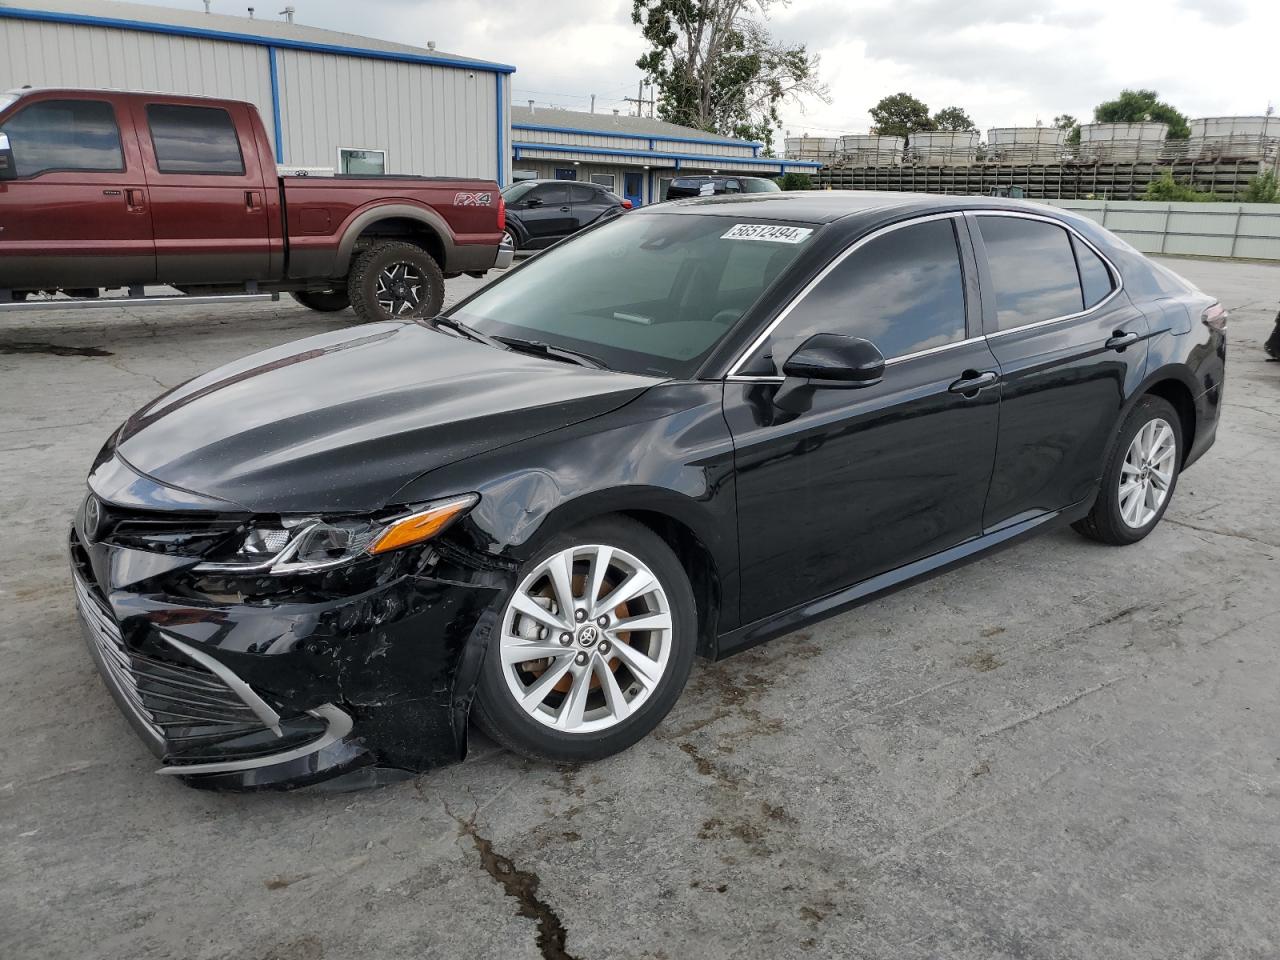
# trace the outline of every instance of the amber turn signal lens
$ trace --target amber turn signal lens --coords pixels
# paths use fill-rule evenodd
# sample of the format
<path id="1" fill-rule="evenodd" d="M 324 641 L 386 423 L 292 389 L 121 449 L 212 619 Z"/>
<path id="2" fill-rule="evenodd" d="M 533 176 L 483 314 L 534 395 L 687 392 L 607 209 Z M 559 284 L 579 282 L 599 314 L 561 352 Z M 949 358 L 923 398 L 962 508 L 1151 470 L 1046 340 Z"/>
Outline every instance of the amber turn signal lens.
<path id="1" fill-rule="evenodd" d="M 480 499 L 476 495 L 471 494 L 436 504 L 416 513 L 391 522 L 370 546 L 368 552 L 375 555 L 384 553 L 427 541 L 441 532 L 473 506 Z"/>

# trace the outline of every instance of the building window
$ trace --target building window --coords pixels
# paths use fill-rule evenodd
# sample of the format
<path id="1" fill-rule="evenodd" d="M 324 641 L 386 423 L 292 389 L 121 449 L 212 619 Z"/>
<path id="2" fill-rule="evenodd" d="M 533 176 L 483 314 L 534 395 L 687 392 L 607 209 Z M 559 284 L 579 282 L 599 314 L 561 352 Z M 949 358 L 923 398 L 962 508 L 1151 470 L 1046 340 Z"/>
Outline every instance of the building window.
<path id="1" fill-rule="evenodd" d="M 576 168 L 555 168 L 555 179 L 573 181 L 578 179 Z"/>
<path id="2" fill-rule="evenodd" d="M 172 104 L 150 104 L 145 108 L 158 169 L 163 174 L 209 174 L 242 176 L 246 173 L 237 131 L 229 113 L 225 109 Z"/>
<path id="3" fill-rule="evenodd" d="M 339 148 L 338 153 L 339 157 L 338 174 L 365 175 L 382 175 L 386 173 L 386 151 L 380 150 L 357 148 Z"/>
<path id="4" fill-rule="evenodd" d="M 614 192 L 615 188 L 615 176 L 612 174 L 592 174 L 590 179 L 592 183 L 605 187 L 609 192 Z"/>

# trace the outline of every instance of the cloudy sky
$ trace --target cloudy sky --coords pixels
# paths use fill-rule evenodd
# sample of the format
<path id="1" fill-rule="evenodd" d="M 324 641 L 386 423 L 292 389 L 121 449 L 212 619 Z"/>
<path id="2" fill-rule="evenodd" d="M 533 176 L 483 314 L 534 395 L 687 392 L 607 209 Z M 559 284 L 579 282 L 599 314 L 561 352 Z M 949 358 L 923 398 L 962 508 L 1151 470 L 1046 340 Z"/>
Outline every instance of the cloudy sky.
<path id="1" fill-rule="evenodd" d="M 783 107 L 784 127 L 794 134 L 864 132 L 869 124 L 868 109 L 883 95 L 905 90 L 921 98 L 934 110 L 951 104 L 964 107 L 980 128 L 1029 124 L 1066 112 L 1088 120 L 1094 105 L 1127 86 L 1153 88 L 1190 117 L 1264 113 L 1270 101 L 1280 109 L 1280 70 L 1275 49 L 1280 32 L 1280 2 L 1273 0 L 976 0 L 797 0 L 773 8 L 769 24 L 776 37 L 806 44 L 821 57 L 821 77 L 830 87 L 831 103 L 812 101 Z M 640 74 L 634 64 L 644 45 L 630 20 L 631 0 L 547 0 L 519 5 L 472 0 L 292 0 L 299 23 L 415 44 L 434 39 L 441 50 L 515 64 L 514 99 L 586 110 L 592 93 L 597 94 L 597 110 L 629 109 L 621 98 L 635 95 Z M 251 0 L 212 0 L 215 13 L 242 14 Z M 199 0 L 154 0 L 161 5 L 200 8 Z M 260 1 L 258 15 L 277 9 Z"/>

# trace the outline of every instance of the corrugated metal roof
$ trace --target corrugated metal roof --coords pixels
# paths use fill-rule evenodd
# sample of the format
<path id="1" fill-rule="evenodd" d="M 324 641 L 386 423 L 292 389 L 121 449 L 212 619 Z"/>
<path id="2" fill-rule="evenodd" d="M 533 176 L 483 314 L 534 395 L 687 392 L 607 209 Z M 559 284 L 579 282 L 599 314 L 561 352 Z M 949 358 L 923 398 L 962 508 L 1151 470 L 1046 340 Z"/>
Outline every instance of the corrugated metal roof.
<path id="1" fill-rule="evenodd" d="M 413 57 L 433 58 L 446 61 L 459 61 L 459 65 L 490 63 L 465 56 L 435 50 L 273 19 L 253 18 L 166 7 L 106 0 L 0 0 L 0 11 L 7 9 L 53 19 L 59 15 L 137 22 L 169 26 L 186 30 L 202 30 L 250 36 L 268 41 L 273 40 Z M 269 5 L 263 9 L 275 10 Z"/>
<path id="2" fill-rule="evenodd" d="M 551 107 L 534 107 L 512 105 L 512 126 L 521 125 L 582 130 L 605 135 L 611 134 L 652 137 L 656 139 L 671 138 L 679 140 L 696 140 L 747 147 L 756 146 L 755 142 L 733 138 L 693 128 L 646 117 L 637 117 L 598 113 L 588 113 Z"/>

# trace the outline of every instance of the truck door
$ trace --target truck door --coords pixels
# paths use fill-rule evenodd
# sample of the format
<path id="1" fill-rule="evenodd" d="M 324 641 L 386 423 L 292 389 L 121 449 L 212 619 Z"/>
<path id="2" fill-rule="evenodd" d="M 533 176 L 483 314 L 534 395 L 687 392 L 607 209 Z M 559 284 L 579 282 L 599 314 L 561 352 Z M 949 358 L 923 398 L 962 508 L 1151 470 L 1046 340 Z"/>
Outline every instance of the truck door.
<path id="1" fill-rule="evenodd" d="M 156 262 L 145 176 L 126 101 L 118 101 L 109 95 L 76 97 L 31 95 L 21 98 L 0 126 L 13 157 L 12 179 L 0 179 L 0 289 L 109 288 L 155 281 Z"/>
<path id="2" fill-rule="evenodd" d="M 174 285 L 216 284 L 223 285 L 271 279 L 271 249 L 268 216 L 269 191 L 277 190 L 276 173 L 261 168 L 250 111 L 244 104 L 224 103 L 196 104 L 160 99 L 137 99 L 134 108 L 152 206 L 159 281 Z"/>

